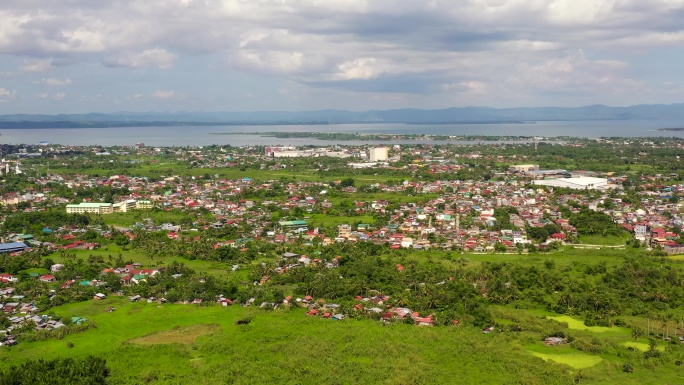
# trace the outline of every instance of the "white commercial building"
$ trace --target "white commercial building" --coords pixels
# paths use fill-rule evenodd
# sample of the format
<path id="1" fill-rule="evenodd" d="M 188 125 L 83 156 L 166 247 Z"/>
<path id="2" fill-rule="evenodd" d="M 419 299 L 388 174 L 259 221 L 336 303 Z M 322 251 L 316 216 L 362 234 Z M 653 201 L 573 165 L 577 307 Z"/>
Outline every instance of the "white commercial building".
<path id="1" fill-rule="evenodd" d="M 545 186 L 575 189 L 582 189 L 580 190 L 589 189 L 589 190 L 596 189 L 606 189 L 615 187 L 615 185 L 609 185 L 608 180 L 604 178 L 588 177 L 574 177 L 572 178 L 546 179 L 532 181 L 536 185 L 541 185 Z"/>
<path id="2" fill-rule="evenodd" d="M 379 162 L 386 161 L 388 158 L 388 151 L 387 147 L 378 147 L 374 148 L 369 149 L 369 161 L 372 162 Z"/>

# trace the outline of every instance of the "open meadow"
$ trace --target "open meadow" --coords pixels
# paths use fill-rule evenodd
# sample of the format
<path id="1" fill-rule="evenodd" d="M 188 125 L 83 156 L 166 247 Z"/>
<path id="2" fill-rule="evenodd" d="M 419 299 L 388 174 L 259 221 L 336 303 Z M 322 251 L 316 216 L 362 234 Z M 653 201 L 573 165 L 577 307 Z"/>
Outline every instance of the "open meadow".
<path id="1" fill-rule="evenodd" d="M 569 384 L 581 377 L 582 383 L 607 384 L 618 382 L 628 384 L 647 384 L 680 383 L 681 371 L 673 365 L 658 364 L 658 373 L 645 369 L 625 374 L 621 368 L 625 361 L 637 358 L 642 353 L 629 350 L 635 343 L 620 346 L 619 342 L 630 337 L 621 332 L 581 328 L 572 320 L 567 330 L 559 323 L 557 329 L 575 333 L 577 339 L 601 338 L 602 351 L 580 351 L 570 345 L 554 347 L 544 346 L 538 333 L 527 331 L 516 333 L 498 330 L 487 335 L 472 327 L 423 328 L 402 324 L 383 325 L 377 321 L 358 319 L 335 321 L 305 316 L 303 309 L 260 310 L 253 308 L 146 303 L 130 303 L 126 297 L 111 297 L 102 301 L 90 301 L 57 307 L 51 310 L 58 315 L 85 317 L 95 328 L 59 339 L 23 343 L 15 347 L 0 350 L 1 368 L 29 358 L 60 358 L 93 355 L 105 358 L 111 371 L 110 384 L 182 384 L 186 383 L 283 384 L 319 383 L 348 384 L 422 384 L 441 383 L 496 384 Z M 530 326 L 551 322 L 525 312 L 518 312 L 512 317 L 520 321 L 529 320 Z M 237 320 L 248 320 L 248 324 L 238 325 Z"/>

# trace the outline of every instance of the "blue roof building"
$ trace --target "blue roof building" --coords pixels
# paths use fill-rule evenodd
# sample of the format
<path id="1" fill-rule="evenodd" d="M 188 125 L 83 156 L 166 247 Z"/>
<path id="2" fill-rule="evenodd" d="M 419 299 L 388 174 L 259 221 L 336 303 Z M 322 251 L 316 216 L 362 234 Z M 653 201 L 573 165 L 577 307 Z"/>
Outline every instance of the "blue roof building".
<path id="1" fill-rule="evenodd" d="M 29 248 L 25 243 L 21 242 L 11 242 L 13 243 L 8 243 L 0 244 L 0 253 L 22 251 L 28 248 Z"/>

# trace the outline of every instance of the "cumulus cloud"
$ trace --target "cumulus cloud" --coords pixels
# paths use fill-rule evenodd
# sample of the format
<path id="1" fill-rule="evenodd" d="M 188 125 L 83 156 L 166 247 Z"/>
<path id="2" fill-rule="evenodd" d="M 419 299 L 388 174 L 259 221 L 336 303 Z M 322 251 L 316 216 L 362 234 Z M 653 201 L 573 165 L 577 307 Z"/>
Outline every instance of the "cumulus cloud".
<path id="1" fill-rule="evenodd" d="M 0 11 L 0 55 L 25 57 L 22 72 L 60 71 L 60 63 L 75 65 L 103 64 L 95 78 L 107 78 L 107 71 L 124 71 L 130 68 L 164 69 L 175 78 L 184 77 L 177 63 L 193 63 L 217 72 L 266 74 L 284 82 L 293 82 L 305 87 L 346 92 L 396 93 L 422 95 L 488 95 L 503 102 L 515 102 L 523 93 L 584 92 L 607 98 L 620 90 L 646 88 L 645 71 L 637 72 L 633 65 L 653 49 L 679 47 L 684 43 L 684 2 L 675 0 L 470 0 L 466 2 L 410 0 L 225 0 L 218 2 L 191 0 L 161 0 L 105 2 L 74 0 L 63 2 L 7 0 Z M 184 85 L 182 90 L 166 78 L 167 84 L 155 83 L 141 89 L 148 99 L 178 99 L 200 85 Z M 66 86 L 66 73 L 52 73 L 43 83 Z M 674 85 L 684 83 L 681 78 L 672 79 Z M 179 91 L 157 91 L 169 88 Z"/>
<path id="2" fill-rule="evenodd" d="M 53 62 L 52 58 L 47 60 L 43 60 L 27 61 L 22 65 L 21 70 L 25 72 L 43 72 L 48 70 L 53 67 Z"/>
<path id="3" fill-rule="evenodd" d="M 2 102 L 6 102 L 15 98 L 16 96 L 16 90 L 9 90 L 4 88 L 0 88 L 0 103 Z"/>
<path id="4" fill-rule="evenodd" d="M 52 95 L 52 99 L 56 101 L 58 101 L 62 100 L 66 97 L 66 93 L 62 92 L 58 93 L 56 93 Z"/>
<path id="5" fill-rule="evenodd" d="M 70 85 L 73 81 L 69 78 L 62 79 L 54 78 L 43 78 L 42 81 L 43 84 L 51 86 L 61 86 Z"/>
<path id="6" fill-rule="evenodd" d="M 173 64 L 177 57 L 177 55 L 164 49 L 155 48 L 153 49 L 148 49 L 138 53 L 126 53 L 114 58 L 110 58 L 104 62 L 105 65 L 129 67 L 133 68 L 148 67 L 157 67 L 163 69 L 169 69 L 173 67 Z"/>
<path id="7" fill-rule="evenodd" d="M 178 99 L 182 97 L 181 95 L 173 91 L 165 90 L 158 90 L 153 93 L 152 96 L 154 99 L 163 100 Z"/>
<path id="8" fill-rule="evenodd" d="M 300 72 L 304 65 L 305 57 L 302 52 L 266 51 L 261 51 L 245 50 L 237 53 L 232 59 L 228 60 L 229 65 L 242 70 L 251 71 L 255 71 L 273 73 L 283 73 L 283 74 Z"/>
<path id="9" fill-rule="evenodd" d="M 368 79 L 376 77 L 385 71 L 382 65 L 375 60 L 377 59 L 370 57 L 372 58 L 362 58 L 348 61 L 338 65 L 339 71 L 339 77 L 343 79 Z"/>
<path id="10" fill-rule="evenodd" d="M 637 87 L 639 83 L 625 78 L 624 70 L 628 64 L 618 61 L 597 60 L 593 61 L 588 59 L 582 50 L 569 52 L 564 56 L 545 60 L 537 63 L 522 63 L 517 66 L 516 70 L 507 77 L 507 84 L 525 86 L 537 90 L 561 92 L 586 92 L 607 87 L 616 87 L 620 89 Z"/>

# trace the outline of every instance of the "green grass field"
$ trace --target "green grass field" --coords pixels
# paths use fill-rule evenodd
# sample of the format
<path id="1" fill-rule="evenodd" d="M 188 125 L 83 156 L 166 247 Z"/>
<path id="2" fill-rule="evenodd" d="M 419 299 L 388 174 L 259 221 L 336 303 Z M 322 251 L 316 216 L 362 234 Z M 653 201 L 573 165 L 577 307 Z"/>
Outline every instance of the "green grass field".
<path id="1" fill-rule="evenodd" d="M 58 315 L 85 317 L 96 324 L 96 328 L 58 340 L 23 343 L 10 349 L 0 349 L 0 367 L 31 358 L 77 357 L 92 354 L 106 358 L 112 374 L 111 383 L 118 384 L 156 383 L 161 384 L 191 383 L 280 384 L 316 383 L 363 384 L 381 384 L 474 383 L 497 384 L 511 383 L 521 379 L 530 384 L 568 384 L 563 368 L 543 364 L 523 349 L 505 345 L 503 336 L 494 335 L 483 338 L 479 330 L 471 328 L 422 328 L 400 324 L 385 326 L 370 320 L 334 321 L 305 317 L 303 309 L 263 312 L 247 308 L 143 303 L 128 303 L 126 298 L 109 298 L 103 301 L 91 301 L 54 308 Z M 251 324 L 239 326 L 235 324 L 235 319 L 254 316 Z M 114 305 L 117 311 L 110 313 L 103 310 Z"/>
<path id="2" fill-rule="evenodd" d="M 203 177 L 207 174 L 211 176 L 218 175 L 222 179 L 241 179 L 247 177 L 257 181 L 276 180 L 280 179 L 304 181 L 325 182 L 339 180 L 346 178 L 345 176 L 331 176 L 319 174 L 315 171 L 301 170 L 296 171 L 282 170 L 263 170 L 250 168 L 243 170 L 239 168 L 190 168 L 186 165 L 173 162 L 158 162 L 160 163 L 130 165 L 109 169 L 89 169 L 79 170 L 79 173 L 87 175 L 112 175 L 123 174 L 134 177 L 185 176 Z M 386 175 L 352 175 L 356 185 L 366 185 L 400 179 L 396 176 Z M 52 166 L 49 171 L 59 173 L 68 174 L 74 171 L 70 169 Z M 39 171 L 47 172 L 45 167 L 37 167 Z"/>
<path id="3" fill-rule="evenodd" d="M 619 330 L 625 328 L 610 327 L 590 326 L 586 326 L 584 322 L 573 318 L 569 316 L 561 315 L 563 316 L 550 316 L 547 318 L 563 323 L 567 323 L 569 329 L 582 330 L 590 331 L 594 333 L 617 332 L 628 332 L 628 330 Z"/>
<path id="4" fill-rule="evenodd" d="M 189 217 L 194 221 L 200 219 L 208 221 L 213 221 L 214 216 L 210 214 L 200 215 L 199 216 L 194 213 L 190 213 L 177 211 L 165 211 L 143 210 L 134 210 L 124 213 L 113 213 L 101 216 L 106 225 L 114 225 L 131 228 L 137 223 L 145 224 L 143 223 L 149 219 L 156 225 L 160 225 L 163 223 L 179 224 L 183 220 Z"/>
<path id="5" fill-rule="evenodd" d="M 536 357 L 542 358 L 545 361 L 552 361 L 561 364 L 567 365 L 574 369 L 584 369 L 592 367 L 604 360 L 600 357 L 587 354 L 579 353 L 573 350 L 568 351 L 568 349 L 564 350 L 562 355 L 558 353 L 559 349 L 554 349 L 554 353 L 549 353 L 531 352 Z"/>
<path id="6" fill-rule="evenodd" d="M 576 350 L 568 345 L 552 347 L 544 346 L 538 334 L 501 332 L 484 335 L 479 329 L 470 327 L 447 327 L 425 328 L 402 324 L 383 326 L 380 322 L 363 319 L 336 321 L 304 316 L 304 309 L 287 309 L 264 311 L 253 308 L 146 303 L 130 303 L 127 298 L 110 297 L 105 300 L 69 304 L 51 309 L 58 315 L 85 317 L 97 327 L 64 338 L 22 343 L 14 347 L 0 349 L 0 368 L 19 363 L 28 358 L 82 357 L 91 354 L 105 358 L 111 371 L 110 384 L 208 384 L 221 383 L 244 384 L 292 384 L 315 383 L 350 384 L 571 384 L 581 369 L 582 383 L 597 384 L 650 384 L 679 383 L 680 375 L 674 366 L 661 365 L 656 371 L 644 370 L 630 374 L 621 372 L 621 362 L 642 353 L 628 351 L 627 346 L 642 347 L 626 343 L 617 348 L 621 355 L 607 351 L 596 354 Z M 536 317 L 524 311 L 508 309 L 509 314 L 516 312 L 530 321 Z M 576 329 L 579 339 L 586 333 L 603 336 L 588 329 Z M 248 325 L 236 325 L 236 319 L 252 319 Z M 104 312 L 110 306 L 117 308 L 114 312 Z"/>
<path id="7" fill-rule="evenodd" d="M 642 352 L 647 352 L 645 351 L 649 350 L 649 345 L 646 343 L 633 341 L 623 342 L 622 346 L 635 348 L 636 349 Z M 662 346 L 657 346 L 656 349 L 660 351 L 664 351 L 666 347 Z"/>
<path id="8" fill-rule="evenodd" d="M 313 214 L 308 221 L 312 227 L 319 226 L 336 226 L 342 224 L 352 224 L 357 222 L 367 224 L 373 225 L 376 221 L 373 217 L 369 215 L 353 216 L 331 216 L 323 214 Z"/>
<path id="9" fill-rule="evenodd" d="M 592 245 L 613 246 L 624 246 L 627 240 L 631 239 L 631 234 L 625 232 L 618 236 L 614 235 L 608 236 L 593 235 L 593 236 L 588 235 L 584 235 L 579 237 L 579 241 L 584 244 Z"/>
<path id="10" fill-rule="evenodd" d="M 76 255 L 76 258 L 87 259 L 90 255 L 102 257 L 107 264 L 110 256 L 115 261 L 120 253 L 124 261 L 133 261 L 141 264 L 143 268 L 154 268 L 168 265 L 175 261 L 182 263 L 186 266 L 198 272 L 204 273 L 216 276 L 222 276 L 232 273 L 232 264 L 216 261 L 210 261 L 198 259 L 192 260 L 178 257 L 168 256 L 156 256 L 151 258 L 144 252 L 140 250 L 123 250 L 121 247 L 114 244 L 109 244 L 102 248 L 94 250 L 71 250 L 70 253 Z M 64 262 L 64 258 L 59 251 L 47 256 L 56 263 L 60 263 Z"/>

